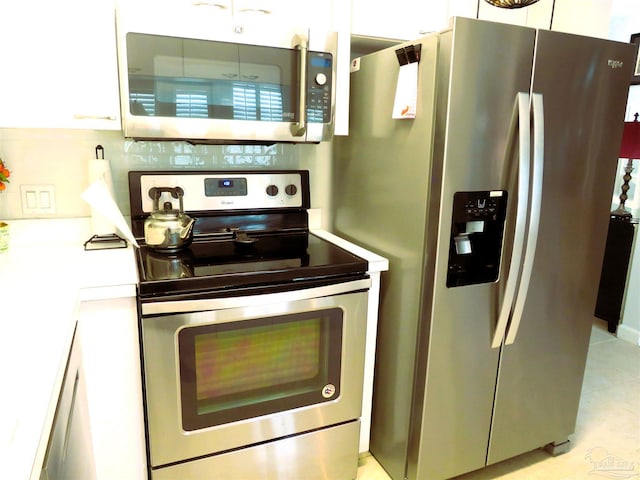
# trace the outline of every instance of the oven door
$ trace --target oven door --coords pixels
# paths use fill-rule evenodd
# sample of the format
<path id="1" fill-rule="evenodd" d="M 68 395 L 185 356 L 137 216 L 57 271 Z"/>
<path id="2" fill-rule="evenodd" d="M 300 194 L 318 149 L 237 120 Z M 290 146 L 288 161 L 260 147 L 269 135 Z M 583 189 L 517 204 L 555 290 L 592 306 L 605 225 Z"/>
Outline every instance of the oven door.
<path id="1" fill-rule="evenodd" d="M 150 458 L 152 468 L 270 441 L 358 419 L 361 411 L 366 320 L 369 278 L 336 285 L 254 296 L 199 301 L 206 310 L 193 312 L 143 316 L 141 321 Z M 195 301 L 188 301 L 188 309 L 198 310 Z"/>

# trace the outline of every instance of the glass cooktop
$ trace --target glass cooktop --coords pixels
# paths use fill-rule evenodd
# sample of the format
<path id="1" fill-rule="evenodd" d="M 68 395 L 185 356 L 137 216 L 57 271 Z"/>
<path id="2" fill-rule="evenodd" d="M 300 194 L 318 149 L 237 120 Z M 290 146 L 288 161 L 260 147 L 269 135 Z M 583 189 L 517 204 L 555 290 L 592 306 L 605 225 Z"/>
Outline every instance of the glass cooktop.
<path id="1" fill-rule="evenodd" d="M 217 291 L 228 295 L 231 290 L 238 290 L 243 292 L 247 289 L 270 291 L 284 287 L 291 288 L 292 284 L 311 284 L 328 280 L 333 282 L 340 281 L 340 277 L 350 278 L 366 276 L 367 261 L 329 242 L 307 232 L 294 234 L 263 235 L 252 238 L 252 243 L 237 242 L 232 239 L 216 240 L 196 240 L 188 248 L 176 253 L 159 253 L 144 245 L 138 251 L 138 269 L 140 277 L 139 294 L 144 298 L 163 296 L 205 293 L 210 296 Z"/>

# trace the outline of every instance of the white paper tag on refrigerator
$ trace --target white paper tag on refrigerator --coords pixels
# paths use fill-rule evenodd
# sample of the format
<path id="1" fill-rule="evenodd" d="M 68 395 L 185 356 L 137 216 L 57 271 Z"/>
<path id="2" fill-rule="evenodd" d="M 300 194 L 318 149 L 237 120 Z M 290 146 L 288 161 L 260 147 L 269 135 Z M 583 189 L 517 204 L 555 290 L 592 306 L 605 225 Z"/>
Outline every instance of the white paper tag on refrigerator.
<path id="1" fill-rule="evenodd" d="M 393 119 L 411 119 L 416 117 L 416 110 L 418 83 L 418 61 L 400 66 L 398 77 L 392 116 Z"/>

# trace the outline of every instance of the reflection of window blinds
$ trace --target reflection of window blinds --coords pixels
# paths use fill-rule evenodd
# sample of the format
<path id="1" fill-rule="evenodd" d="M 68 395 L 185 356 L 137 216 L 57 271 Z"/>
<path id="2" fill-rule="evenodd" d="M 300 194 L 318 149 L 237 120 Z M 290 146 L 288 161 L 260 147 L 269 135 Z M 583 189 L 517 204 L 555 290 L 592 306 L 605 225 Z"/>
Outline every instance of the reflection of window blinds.
<path id="1" fill-rule="evenodd" d="M 277 121 L 283 121 L 283 112 L 282 95 L 279 87 L 269 86 L 260 86 L 260 104 L 261 118 L 262 120 Z"/>
<path id="2" fill-rule="evenodd" d="M 235 119 L 248 120 L 282 121 L 283 117 L 283 113 L 282 94 L 278 86 L 260 84 L 234 83 L 233 88 L 233 110 Z"/>
<path id="3" fill-rule="evenodd" d="M 257 120 L 257 103 L 256 86 L 253 85 L 233 83 L 233 118 L 243 120 Z"/>
<path id="4" fill-rule="evenodd" d="M 308 108 L 307 111 L 307 121 L 311 123 L 323 123 L 324 119 L 324 113 L 322 109 L 316 108 Z"/>
<path id="5" fill-rule="evenodd" d="M 151 116 L 155 115 L 155 95 L 153 91 L 149 91 L 147 92 L 134 92 L 130 93 L 130 99 L 132 104 L 138 104 L 143 107 L 141 108 L 132 107 L 133 113 L 137 115 L 144 114 Z M 133 112 L 133 109 L 138 110 Z"/>
<path id="6" fill-rule="evenodd" d="M 203 118 L 208 118 L 207 92 L 204 90 L 186 90 L 178 89 L 176 92 L 176 117 Z"/>

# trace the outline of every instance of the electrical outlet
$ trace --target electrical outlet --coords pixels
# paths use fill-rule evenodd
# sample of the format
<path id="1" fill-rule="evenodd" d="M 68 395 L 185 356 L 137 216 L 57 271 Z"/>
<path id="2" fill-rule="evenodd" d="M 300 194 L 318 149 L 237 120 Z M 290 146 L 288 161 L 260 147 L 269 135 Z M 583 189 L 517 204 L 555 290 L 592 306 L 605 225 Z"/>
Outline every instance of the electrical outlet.
<path id="1" fill-rule="evenodd" d="M 56 214 L 55 188 L 54 185 L 20 185 L 21 192 L 22 208 L 24 214 Z"/>

